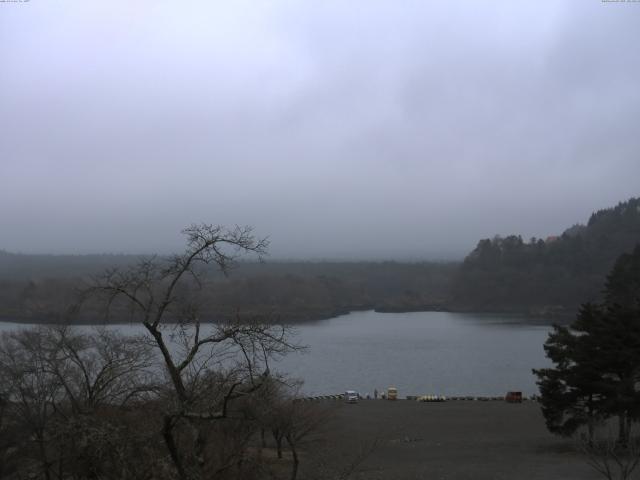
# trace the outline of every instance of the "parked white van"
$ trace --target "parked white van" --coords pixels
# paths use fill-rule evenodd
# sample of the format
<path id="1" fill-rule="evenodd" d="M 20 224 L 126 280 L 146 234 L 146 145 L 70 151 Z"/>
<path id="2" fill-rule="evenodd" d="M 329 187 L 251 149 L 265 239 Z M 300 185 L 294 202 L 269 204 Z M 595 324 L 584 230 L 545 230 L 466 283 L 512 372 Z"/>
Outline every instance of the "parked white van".
<path id="1" fill-rule="evenodd" d="M 359 398 L 359 394 L 355 391 L 351 390 L 347 390 L 345 393 L 344 398 L 347 403 L 357 403 Z"/>

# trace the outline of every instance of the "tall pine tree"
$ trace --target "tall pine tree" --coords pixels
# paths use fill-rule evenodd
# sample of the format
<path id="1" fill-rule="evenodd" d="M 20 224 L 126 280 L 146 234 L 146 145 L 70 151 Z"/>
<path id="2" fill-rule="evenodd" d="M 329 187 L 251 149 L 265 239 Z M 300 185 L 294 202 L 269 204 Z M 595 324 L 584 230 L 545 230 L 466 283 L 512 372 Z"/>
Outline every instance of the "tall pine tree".
<path id="1" fill-rule="evenodd" d="M 619 442 L 624 444 L 628 441 L 631 422 L 640 420 L 640 245 L 633 252 L 619 257 L 607 279 L 603 304 L 583 304 L 575 321 L 568 327 L 555 326 L 544 346 L 546 354 L 554 364 L 553 368 L 534 370 L 540 390 L 542 410 L 549 430 L 560 435 L 571 435 L 582 426 L 586 426 L 592 439 L 596 423 L 611 417 L 618 417 Z"/>

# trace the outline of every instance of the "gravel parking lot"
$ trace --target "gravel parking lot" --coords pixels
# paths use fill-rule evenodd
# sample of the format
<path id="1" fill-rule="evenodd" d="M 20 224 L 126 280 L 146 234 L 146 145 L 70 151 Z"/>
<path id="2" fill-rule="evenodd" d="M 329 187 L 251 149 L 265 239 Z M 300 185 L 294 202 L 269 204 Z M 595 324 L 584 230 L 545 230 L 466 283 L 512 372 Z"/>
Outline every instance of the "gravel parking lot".
<path id="1" fill-rule="evenodd" d="M 538 403 L 509 404 L 502 401 L 451 401 L 439 403 L 422 403 L 410 401 L 363 400 L 356 404 L 337 403 L 326 449 L 337 446 L 336 455 L 342 456 L 341 461 L 344 465 L 364 451 L 366 457 L 358 466 L 351 478 L 366 479 L 452 479 L 486 480 L 515 479 L 529 480 L 540 479 L 586 480 L 602 478 L 589 467 L 571 440 L 565 440 L 547 433 Z"/>

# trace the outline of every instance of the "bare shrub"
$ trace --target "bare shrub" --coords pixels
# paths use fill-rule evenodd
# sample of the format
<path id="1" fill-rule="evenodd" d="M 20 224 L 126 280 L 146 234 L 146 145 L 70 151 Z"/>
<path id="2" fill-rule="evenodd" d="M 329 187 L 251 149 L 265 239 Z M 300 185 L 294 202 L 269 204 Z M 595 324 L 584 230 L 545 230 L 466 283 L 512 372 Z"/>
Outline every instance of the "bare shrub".
<path id="1" fill-rule="evenodd" d="M 591 440 L 582 437 L 579 443 L 579 449 L 584 455 L 588 464 L 596 471 L 608 480 L 629 480 L 640 462 L 640 439 L 636 438 L 630 438 L 626 444 L 622 444 L 616 437 L 610 435 L 608 436 L 595 437 Z"/>

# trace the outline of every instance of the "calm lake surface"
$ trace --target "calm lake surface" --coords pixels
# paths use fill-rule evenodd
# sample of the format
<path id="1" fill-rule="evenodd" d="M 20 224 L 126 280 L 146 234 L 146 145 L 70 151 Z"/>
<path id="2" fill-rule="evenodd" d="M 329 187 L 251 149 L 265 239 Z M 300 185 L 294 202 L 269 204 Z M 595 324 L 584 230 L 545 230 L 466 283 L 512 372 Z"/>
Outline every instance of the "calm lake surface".
<path id="1" fill-rule="evenodd" d="M 461 395 L 501 395 L 510 390 L 521 390 L 527 395 L 538 393 L 531 370 L 549 365 L 542 348 L 551 326 L 520 317 L 490 314 L 465 314 L 441 312 L 385 313 L 367 311 L 353 313 L 326 320 L 296 326 L 297 342 L 308 346 L 306 352 L 289 355 L 274 365 L 274 369 L 304 380 L 303 391 L 310 395 L 336 394 L 351 388 L 365 395 L 393 386 L 398 388 L 400 396 L 422 394 Z M 138 325 L 119 325 L 115 327 L 127 333 L 137 333 L 143 330 Z M 18 324 L 0 323 L 0 331 L 25 327 Z"/>

